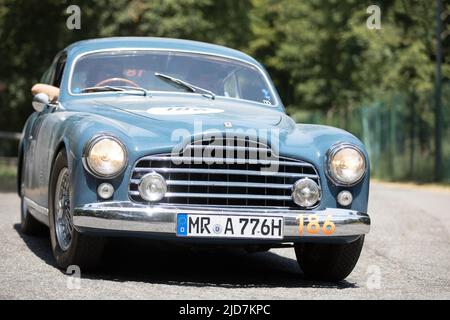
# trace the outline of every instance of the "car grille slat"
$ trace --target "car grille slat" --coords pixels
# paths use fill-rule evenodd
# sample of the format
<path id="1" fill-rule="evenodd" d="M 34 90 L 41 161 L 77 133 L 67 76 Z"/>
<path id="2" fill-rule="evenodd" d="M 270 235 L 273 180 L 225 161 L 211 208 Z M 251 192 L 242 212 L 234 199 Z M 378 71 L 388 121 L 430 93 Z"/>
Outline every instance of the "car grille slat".
<path id="1" fill-rule="evenodd" d="M 268 189 L 266 188 L 283 189 L 291 189 L 293 185 L 289 184 L 279 184 L 257 183 L 253 183 L 251 182 L 247 183 L 241 182 L 219 181 L 204 181 L 198 180 L 200 181 L 182 180 L 166 180 L 167 185 L 188 186 L 211 186 L 240 187 L 263 188 Z M 130 183 L 138 185 L 140 181 L 139 179 L 131 179 Z"/>
<path id="2" fill-rule="evenodd" d="M 198 164 L 206 163 L 233 164 L 249 164 L 272 165 L 293 166 L 302 168 L 305 167 L 314 167 L 310 164 L 305 162 L 294 162 L 278 160 L 249 159 L 237 158 L 232 159 L 228 158 L 201 157 L 191 157 L 169 156 L 171 155 L 164 156 L 148 156 L 141 159 L 141 160 L 148 160 L 171 161 L 175 163 L 183 161 L 187 163 Z"/>
<path id="3" fill-rule="evenodd" d="M 307 162 L 279 156 L 265 144 L 246 139 L 234 138 L 220 141 L 216 144 L 203 140 L 194 142 L 186 146 L 179 154 L 161 154 L 142 157 L 136 162 L 132 173 L 129 188 L 129 196 L 132 201 L 143 203 L 148 203 L 140 197 L 138 187 L 141 177 L 150 172 L 156 172 L 160 174 L 166 179 L 168 190 L 165 196 L 159 203 L 176 204 L 235 206 L 246 207 L 272 207 L 299 208 L 291 199 L 292 188 L 295 182 L 302 178 L 311 178 L 320 185 L 320 178 L 314 166 Z"/>
<path id="4" fill-rule="evenodd" d="M 278 200 L 290 200 L 291 198 L 290 196 L 268 195 L 245 194 L 230 194 L 208 193 L 175 193 L 170 192 L 166 193 L 165 197 L 194 197 L 217 198 L 221 198 L 225 199 L 229 198 L 234 199 L 264 199 L 267 197 Z"/>
<path id="5" fill-rule="evenodd" d="M 242 170 L 212 169 L 180 168 L 167 168 L 145 167 L 140 168 L 135 168 L 135 172 L 150 172 L 154 171 L 160 173 L 184 173 L 188 174 L 195 173 L 220 174 L 238 175 L 242 175 L 267 176 L 290 177 L 295 177 L 299 178 L 303 177 L 314 178 L 319 178 L 316 174 L 287 173 L 282 172 L 260 171 Z"/>

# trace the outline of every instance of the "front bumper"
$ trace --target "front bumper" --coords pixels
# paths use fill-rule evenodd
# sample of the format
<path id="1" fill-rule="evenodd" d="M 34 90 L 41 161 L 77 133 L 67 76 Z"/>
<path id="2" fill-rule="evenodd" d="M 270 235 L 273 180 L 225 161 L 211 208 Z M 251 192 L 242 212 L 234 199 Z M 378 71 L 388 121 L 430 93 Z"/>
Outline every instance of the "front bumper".
<path id="1" fill-rule="evenodd" d="M 368 233 L 370 228 L 370 218 L 366 213 L 345 209 L 329 208 L 322 210 L 288 210 L 280 208 L 252 208 L 205 206 L 167 205 L 143 205 L 125 201 L 127 202 L 106 202 L 89 204 L 74 209 L 73 221 L 75 227 L 79 232 L 100 231 L 108 232 L 143 233 L 156 237 L 158 236 L 181 239 L 176 236 L 176 217 L 178 213 L 214 215 L 238 215 L 261 216 L 278 216 L 284 218 L 284 238 L 280 241 L 296 241 L 306 237 L 319 237 L 326 238 L 358 236 Z M 313 234 L 307 232 L 308 218 L 312 214 L 316 214 L 321 227 L 328 218 L 336 225 L 333 233 L 328 235 L 321 232 Z M 298 217 L 303 215 L 303 231 L 300 235 L 299 221 Z"/>

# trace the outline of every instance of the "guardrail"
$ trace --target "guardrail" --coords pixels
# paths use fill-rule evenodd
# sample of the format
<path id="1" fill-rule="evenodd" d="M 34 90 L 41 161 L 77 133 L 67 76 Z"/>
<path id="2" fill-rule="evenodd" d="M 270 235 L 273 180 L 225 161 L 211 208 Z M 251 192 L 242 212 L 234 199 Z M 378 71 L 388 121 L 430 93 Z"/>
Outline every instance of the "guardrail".
<path id="1" fill-rule="evenodd" d="M 14 191 L 16 187 L 15 182 L 15 177 L 16 169 L 18 162 L 18 158 L 11 156 L 4 156 L 4 150 L 1 149 L 6 147 L 6 150 L 8 150 L 8 145 L 18 143 L 21 137 L 21 133 L 11 132 L 4 132 L 0 131 L 0 143 L 4 140 L 8 140 L 10 142 L 5 142 L 0 144 L 0 151 L 2 155 L 0 158 L 0 193 L 5 191 L 10 192 Z M 8 151 L 5 155 L 9 155 Z"/>
<path id="2" fill-rule="evenodd" d="M 18 158 L 16 157 L 0 157 L 0 163 L 1 165 L 12 166 L 16 166 L 18 161 Z"/>
<path id="3" fill-rule="evenodd" d="M 15 132 L 8 132 L 0 131 L 0 139 L 15 140 L 20 140 L 21 136 L 21 133 Z"/>
<path id="4" fill-rule="evenodd" d="M 0 165 L 17 165 L 17 158 L 15 157 L 17 154 L 16 150 L 19 141 L 21 137 L 21 133 L 15 132 L 10 132 L 0 131 Z"/>

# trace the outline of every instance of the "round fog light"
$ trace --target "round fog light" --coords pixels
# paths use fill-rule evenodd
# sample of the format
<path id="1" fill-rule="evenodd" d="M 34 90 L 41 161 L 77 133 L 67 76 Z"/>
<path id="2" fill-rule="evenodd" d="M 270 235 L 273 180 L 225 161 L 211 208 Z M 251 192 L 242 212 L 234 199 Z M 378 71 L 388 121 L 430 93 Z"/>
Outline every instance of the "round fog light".
<path id="1" fill-rule="evenodd" d="M 338 194 L 337 199 L 338 203 L 343 206 L 348 206 L 352 203 L 353 199 L 351 192 L 346 190 L 343 190 Z"/>
<path id="2" fill-rule="evenodd" d="M 158 201 L 162 199 L 167 191 L 167 185 L 165 180 L 159 173 L 154 172 L 144 175 L 141 179 L 138 187 L 140 195 L 143 199 L 147 201 L 152 202 Z"/>
<path id="3" fill-rule="evenodd" d="M 292 197 L 295 203 L 303 207 L 311 207 L 315 205 L 320 199 L 320 188 L 316 182 L 308 178 L 304 178 L 299 180 L 294 184 L 293 188 Z"/>
<path id="4" fill-rule="evenodd" d="M 97 192 L 100 198 L 105 199 L 110 199 L 113 195 L 114 191 L 114 187 L 111 184 L 107 183 L 103 183 L 99 185 L 97 189 Z"/>

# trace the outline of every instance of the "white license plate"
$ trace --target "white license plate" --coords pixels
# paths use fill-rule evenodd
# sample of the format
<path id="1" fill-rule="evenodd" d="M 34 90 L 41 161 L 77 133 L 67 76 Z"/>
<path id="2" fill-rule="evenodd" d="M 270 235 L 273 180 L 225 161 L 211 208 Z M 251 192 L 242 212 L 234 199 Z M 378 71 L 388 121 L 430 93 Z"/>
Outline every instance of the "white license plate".
<path id="1" fill-rule="evenodd" d="M 282 217 L 253 216 L 225 215 L 206 215 L 179 213 L 177 216 L 177 236 L 184 237 L 206 237 L 229 238 L 245 238 L 268 239 L 282 239 L 284 222 Z"/>

